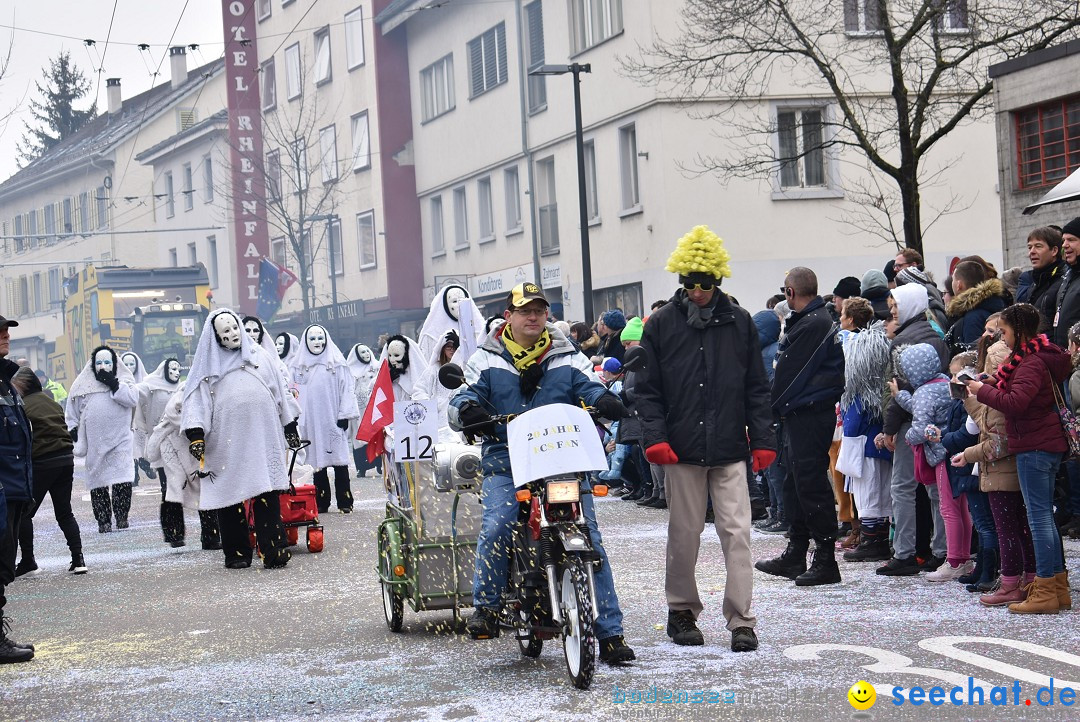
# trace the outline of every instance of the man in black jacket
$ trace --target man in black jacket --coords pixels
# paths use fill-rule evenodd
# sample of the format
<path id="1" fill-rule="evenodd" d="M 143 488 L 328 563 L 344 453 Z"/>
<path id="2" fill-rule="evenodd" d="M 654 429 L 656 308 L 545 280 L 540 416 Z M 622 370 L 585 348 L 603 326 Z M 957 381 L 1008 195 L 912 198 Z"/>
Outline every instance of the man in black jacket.
<path id="1" fill-rule="evenodd" d="M 31 454 L 32 437 L 30 427 L 19 395 L 11 388 L 10 380 L 20 366 L 7 358 L 10 348 L 9 328 L 20 324 L 0 316 L 0 414 L 3 418 L 3 424 L 0 428 L 0 481 L 7 508 L 5 518 L 0 521 L 0 664 L 29 661 L 34 655 L 34 646 L 17 644 L 8 637 L 9 625 L 4 613 L 6 602 L 5 589 L 15 578 L 15 563 L 18 534 L 23 513 L 32 501 L 32 487 Z"/>
<path id="2" fill-rule="evenodd" d="M 1068 348 L 1068 333 L 1073 324 L 1080 322 L 1080 216 L 1067 223 L 1062 230 L 1062 256 L 1067 266 L 1056 300 L 1056 310 L 1053 323 L 1053 342 L 1062 348 Z"/>
<path id="3" fill-rule="evenodd" d="M 1062 257 L 1062 234 L 1056 227 L 1044 226 L 1032 230 L 1027 239 L 1028 257 L 1032 265 L 1029 284 L 1025 284 L 1021 280 L 1021 286 L 1016 295 L 1016 302 L 1034 304 L 1039 310 L 1043 320 L 1039 332 L 1049 333 L 1052 329 L 1058 295 L 1067 266 Z"/>
<path id="4" fill-rule="evenodd" d="M 719 288 L 720 278 L 729 274 L 725 252 L 712 271 L 684 273 L 676 261 L 669 261 L 667 270 L 680 273 L 681 287 L 670 302 L 655 312 L 645 325 L 641 345 L 646 353 L 646 366 L 635 381 L 635 408 L 642 424 L 643 442 L 649 462 L 664 465 L 669 516 L 665 589 L 669 609 L 667 632 L 678 645 L 701 645 L 705 641 L 695 622 L 703 608 L 694 576 L 708 499 L 712 498 L 717 533 L 723 549 L 727 576 L 722 610 L 732 636 L 731 649 L 738 652 L 757 650 L 756 620 L 750 610 L 753 580 L 750 550 L 751 511 L 747 483 L 747 459 L 753 457 L 755 472 L 768 467 L 775 458 L 775 441 L 768 404 L 768 384 L 761 358 L 757 331 L 749 313 L 732 302 Z M 716 247 L 720 239 L 700 226 L 680 242 L 680 250 L 691 234 L 707 235 Z"/>
<path id="5" fill-rule="evenodd" d="M 836 424 L 836 404 L 844 391 L 844 357 L 838 330 L 819 295 L 816 275 L 809 268 L 797 267 L 789 271 L 783 286 L 793 313 L 787 322 L 786 333 L 779 346 L 772 392 L 772 410 L 780 419 L 783 441 L 780 455 L 788 473 L 783 485 L 785 510 L 790 527 L 788 546 L 779 558 L 759 562 L 754 566 L 763 572 L 792 579 L 799 587 L 838 583 L 841 579 L 834 552 L 837 524 L 834 493 L 828 476 L 830 447 Z M 808 570 L 806 560 L 811 537 L 815 542 L 813 561 Z"/>

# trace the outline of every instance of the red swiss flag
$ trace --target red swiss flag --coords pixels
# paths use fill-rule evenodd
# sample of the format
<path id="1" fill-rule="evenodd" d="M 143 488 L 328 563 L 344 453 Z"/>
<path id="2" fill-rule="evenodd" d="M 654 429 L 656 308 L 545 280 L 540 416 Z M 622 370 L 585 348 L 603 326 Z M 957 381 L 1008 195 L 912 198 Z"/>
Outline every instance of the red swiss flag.
<path id="1" fill-rule="evenodd" d="M 377 456 L 385 452 L 384 429 L 392 423 L 394 410 L 394 393 L 387 360 L 383 359 L 366 408 L 357 432 L 356 439 L 367 443 L 367 457 L 369 462 L 373 462 Z"/>

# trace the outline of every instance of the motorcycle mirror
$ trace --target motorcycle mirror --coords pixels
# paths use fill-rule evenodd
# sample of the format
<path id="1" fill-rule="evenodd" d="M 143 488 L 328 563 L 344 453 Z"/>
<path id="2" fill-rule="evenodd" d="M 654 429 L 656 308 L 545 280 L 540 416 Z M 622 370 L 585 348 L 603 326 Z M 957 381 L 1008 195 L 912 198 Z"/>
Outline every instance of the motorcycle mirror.
<path id="1" fill-rule="evenodd" d="M 624 356 L 622 367 L 624 372 L 629 372 L 640 371 L 645 367 L 646 359 L 646 352 L 638 345 L 627 350 Z"/>
<path id="2" fill-rule="evenodd" d="M 453 390 L 462 386 L 465 382 L 464 373 L 459 365 L 452 363 L 447 363 L 440 368 L 438 372 L 438 379 L 440 384 L 445 388 Z"/>

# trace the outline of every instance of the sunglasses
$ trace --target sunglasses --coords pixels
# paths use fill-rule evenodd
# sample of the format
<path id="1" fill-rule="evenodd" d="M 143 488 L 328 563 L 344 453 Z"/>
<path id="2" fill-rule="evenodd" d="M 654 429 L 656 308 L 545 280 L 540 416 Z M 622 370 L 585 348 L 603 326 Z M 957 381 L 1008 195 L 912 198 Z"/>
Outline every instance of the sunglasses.
<path id="1" fill-rule="evenodd" d="M 701 291 L 705 292 L 712 291 L 716 284 L 706 283 L 684 283 L 682 285 L 685 290 L 690 291 Z"/>

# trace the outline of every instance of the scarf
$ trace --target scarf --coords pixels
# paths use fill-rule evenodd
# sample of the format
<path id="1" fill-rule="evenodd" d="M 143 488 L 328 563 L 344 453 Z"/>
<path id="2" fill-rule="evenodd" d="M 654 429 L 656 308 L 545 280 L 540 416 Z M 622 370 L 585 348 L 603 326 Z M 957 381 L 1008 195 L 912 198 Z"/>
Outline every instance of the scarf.
<path id="1" fill-rule="evenodd" d="M 502 341 L 511 355 L 514 366 L 519 372 L 523 372 L 538 363 L 551 347 L 552 343 L 549 331 L 545 328 L 536 342 L 527 348 L 523 347 L 514 340 L 510 325 L 506 323 L 502 329 Z"/>
<path id="2" fill-rule="evenodd" d="M 1021 362 L 1026 356 L 1047 348 L 1050 342 L 1046 334 L 1041 334 L 1023 344 L 1019 349 L 1014 350 L 1005 363 L 1000 366 L 995 375 L 996 381 L 986 381 L 1001 391 L 1007 387 L 1009 379 Z"/>
<path id="3" fill-rule="evenodd" d="M 687 317 L 687 323 L 691 328 L 702 330 L 711 319 L 719 301 L 720 293 L 716 292 L 708 305 L 703 308 L 691 301 L 688 295 L 683 291 L 679 300 L 680 304 L 686 313 Z"/>

